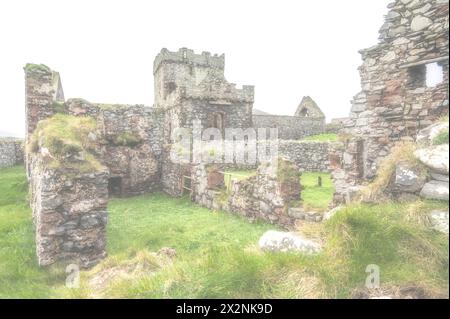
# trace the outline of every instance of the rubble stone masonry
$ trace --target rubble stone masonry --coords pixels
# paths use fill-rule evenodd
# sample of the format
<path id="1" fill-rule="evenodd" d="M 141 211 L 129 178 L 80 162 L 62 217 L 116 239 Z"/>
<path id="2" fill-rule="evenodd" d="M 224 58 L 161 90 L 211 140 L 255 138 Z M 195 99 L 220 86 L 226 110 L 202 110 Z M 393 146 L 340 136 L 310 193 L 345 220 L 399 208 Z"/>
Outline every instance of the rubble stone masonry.
<path id="1" fill-rule="evenodd" d="M 334 182 L 338 185 L 336 198 L 349 197 L 356 185 L 374 178 L 381 160 L 387 155 L 394 144 L 400 141 L 414 141 L 419 130 L 431 124 L 448 113 L 449 47 L 449 30 L 448 1 L 438 0 L 397 0 L 388 6 L 389 11 L 380 30 L 380 43 L 374 46 L 360 51 L 363 61 L 360 71 L 362 90 L 353 99 L 349 119 L 345 121 L 344 133 L 348 135 L 349 140 L 341 165 L 337 165 L 334 174 Z M 441 82 L 431 83 L 430 78 L 437 79 L 441 78 Z M 435 70 L 434 75 L 430 73 L 431 67 Z M 339 189 L 344 190 L 347 194 L 339 193 Z"/>
<path id="2" fill-rule="evenodd" d="M 16 165 L 24 163 L 24 145 L 23 140 L 15 138 L 4 138 L 0 137 L 0 168 L 13 166 Z"/>
<path id="3" fill-rule="evenodd" d="M 350 118 L 345 124 L 347 133 L 364 140 L 363 150 L 365 154 L 363 171 L 365 178 L 372 178 L 381 159 L 385 157 L 394 143 L 401 140 L 414 139 L 419 130 L 431 124 L 441 116 L 448 114 L 448 80 L 449 32 L 448 1 L 432 0 L 397 0 L 389 5 L 389 11 L 380 30 L 380 44 L 361 51 L 363 64 L 360 68 L 362 91 L 356 95 L 352 103 Z M 427 64 L 436 63 L 442 70 L 442 82 L 433 86 L 427 86 Z"/>

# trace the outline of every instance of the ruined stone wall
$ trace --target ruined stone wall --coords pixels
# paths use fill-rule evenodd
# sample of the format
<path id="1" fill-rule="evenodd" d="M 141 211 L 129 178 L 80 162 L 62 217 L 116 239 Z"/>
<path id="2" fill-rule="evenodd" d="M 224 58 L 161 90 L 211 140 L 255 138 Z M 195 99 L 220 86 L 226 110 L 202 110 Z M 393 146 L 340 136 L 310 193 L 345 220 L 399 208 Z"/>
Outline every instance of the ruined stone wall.
<path id="1" fill-rule="evenodd" d="M 193 190 L 192 197 L 194 201 L 205 207 L 215 210 L 221 210 L 244 216 L 252 220 L 259 219 L 288 228 L 293 228 L 297 219 L 289 214 L 289 205 L 291 201 L 295 201 L 300 199 L 300 173 L 297 167 L 292 163 L 282 159 L 283 164 L 281 169 L 271 163 L 266 163 L 259 166 L 256 175 L 244 180 L 238 181 L 232 180 L 230 185 L 231 189 L 227 192 L 223 186 L 223 174 L 219 173 L 224 167 L 217 166 L 209 167 L 203 164 L 193 166 L 192 171 L 192 176 Z M 285 173 L 280 173 L 282 169 Z"/>
<path id="2" fill-rule="evenodd" d="M 31 156 L 31 177 L 30 181 L 31 195 L 31 204 L 36 231 L 36 248 L 39 265 L 46 266 L 60 261 L 66 264 L 75 264 L 82 268 L 89 268 L 97 263 L 106 256 L 106 233 L 108 190 L 108 173 L 106 168 L 93 172 L 83 174 L 65 171 L 66 170 L 51 167 L 44 155 L 40 153 Z"/>
<path id="3" fill-rule="evenodd" d="M 118 105 L 91 103 L 82 99 L 69 99 L 65 104 L 67 113 L 78 116 L 90 116 L 96 119 L 98 130 L 98 147 L 99 157 L 103 164 L 109 168 L 110 178 L 116 180 L 112 196 L 131 196 L 141 194 L 160 189 L 163 130 L 163 114 L 154 108 L 137 105 Z"/>
<path id="4" fill-rule="evenodd" d="M 18 139 L 14 138 L 0 138 L 0 168 L 4 167 L 8 167 L 24 163 L 24 144 L 23 140 Z"/>
<path id="5" fill-rule="evenodd" d="M 37 126 L 38 122 L 52 116 L 57 113 L 61 103 L 64 103 L 64 96 L 59 73 L 51 70 L 48 66 L 35 64 L 28 64 L 24 67 L 25 75 L 25 143 L 27 143 L 30 135 L 33 133 Z M 31 175 L 28 154 L 25 154 L 25 162 L 28 179 Z"/>
<path id="6" fill-rule="evenodd" d="M 348 120 L 348 118 L 335 118 L 330 121 L 331 122 L 326 124 L 325 132 L 328 133 L 339 134 L 344 130 L 344 126 L 345 124 Z"/>
<path id="7" fill-rule="evenodd" d="M 389 5 L 389 10 L 384 24 L 380 30 L 380 44 L 361 51 L 363 64 L 360 68 L 362 91 L 356 95 L 352 103 L 350 118 L 346 123 L 346 132 L 364 140 L 364 147 L 363 177 L 368 179 L 373 178 L 380 162 L 396 141 L 414 139 L 418 131 L 437 120 L 440 116 L 448 114 L 448 21 L 448 1 L 432 0 L 397 0 Z M 426 83 L 426 65 L 436 61 L 443 71 L 443 82 L 429 88 Z"/>
<path id="8" fill-rule="evenodd" d="M 51 69 L 44 65 L 27 64 L 24 69 L 25 71 L 26 106 L 25 110 L 26 116 L 26 137 L 33 132 L 36 127 L 38 122 L 51 116 L 56 113 L 57 106 L 57 102 L 64 102 L 64 95 L 61 84 L 59 73 L 51 70 Z"/>
<path id="9" fill-rule="evenodd" d="M 312 135 L 320 134 L 325 132 L 325 118 L 313 118 L 293 116 L 269 115 L 253 115 L 253 126 L 256 128 L 278 128 L 278 138 L 288 140 L 297 140 Z"/>
<path id="10" fill-rule="evenodd" d="M 163 129 L 161 125 L 163 117 L 152 108 L 148 108 L 141 106 L 115 106 L 111 107 L 101 107 L 97 120 L 99 124 L 99 129 L 105 143 L 100 146 L 102 162 L 109 168 L 111 178 L 117 177 L 121 177 L 121 196 L 127 196 L 141 194 L 153 191 L 160 189 Z"/>
<path id="11" fill-rule="evenodd" d="M 280 156 L 289 160 L 296 164 L 301 171 L 316 172 L 326 172 L 330 171 L 330 155 L 337 151 L 334 149 L 342 149 L 343 147 L 342 143 L 336 142 L 326 142 L 304 141 L 291 141 L 280 140 L 278 149 Z"/>

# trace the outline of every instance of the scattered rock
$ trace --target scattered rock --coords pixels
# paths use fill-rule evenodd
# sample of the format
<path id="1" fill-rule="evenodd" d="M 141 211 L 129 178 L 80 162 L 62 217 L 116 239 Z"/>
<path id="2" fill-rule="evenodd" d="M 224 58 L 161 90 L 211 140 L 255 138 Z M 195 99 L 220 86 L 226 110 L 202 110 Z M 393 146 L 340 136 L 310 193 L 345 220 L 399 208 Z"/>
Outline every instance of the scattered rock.
<path id="1" fill-rule="evenodd" d="M 433 146 L 426 148 L 417 150 L 414 154 L 422 163 L 436 172 L 442 174 L 449 175 L 449 144 L 444 145 Z"/>
<path id="2" fill-rule="evenodd" d="M 431 173 L 431 177 L 435 180 L 446 182 L 448 183 L 449 181 L 449 175 L 445 175 L 436 173 Z"/>
<path id="3" fill-rule="evenodd" d="M 426 181 L 426 177 L 424 173 L 417 169 L 406 163 L 399 163 L 396 168 L 394 182 L 394 191 L 413 193 L 418 191 L 422 188 Z"/>
<path id="4" fill-rule="evenodd" d="M 310 254 L 318 253 L 321 249 L 321 245 L 317 243 L 307 239 L 305 239 L 294 233 L 287 232 L 283 232 L 270 230 L 265 233 L 259 240 L 259 246 L 263 251 L 278 252 L 300 252 Z"/>
<path id="5" fill-rule="evenodd" d="M 289 208 L 288 213 L 289 216 L 296 219 L 304 220 L 312 222 L 321 222 L 323 217 L 321 213 L 313 211 L 306 211 L 302 208 Z"/>
<path id="6" fill-rule="evenodd" d="M 439 211 L 435 210 L 430 213 L 430 217 L 433 229 L 444 233 L 448 235 L 449 233 L 449 212 L 447 211 Z"/>
<path id="7" fill-rule="evenodd" d="M 361 190 L 361 186 L 352 186 L 348 187 L 345 193 L 345 201 L 347 204 L 352 202 L 358 198 L 360 190 Z"/>
<path id="8" fill-rule="evenodd" d="M 329 211 L 324 214 L 323 218 L 324 222 L 326 220 L 332 219 L 331 218 L 334 216 L 340 211 L 344 208 L 342 206 L 338 206 Z"/>
<path id="9" fill-rule="evenodd" d="M 420 196 L 427 199 L 433 199 L 438 200 L 449 201 L 449 183 L 445 182 L 433 180 L 425 184 L 420 193 Z"/>
<path id="10" fill-rule="evenodd" d="M 157 253 L 158 256 L 165 256 L 171 258 L 169 259 L 174 259 L 177 255 L 177 253 L 175 249 L 168 247 L 162 247 Z"/>

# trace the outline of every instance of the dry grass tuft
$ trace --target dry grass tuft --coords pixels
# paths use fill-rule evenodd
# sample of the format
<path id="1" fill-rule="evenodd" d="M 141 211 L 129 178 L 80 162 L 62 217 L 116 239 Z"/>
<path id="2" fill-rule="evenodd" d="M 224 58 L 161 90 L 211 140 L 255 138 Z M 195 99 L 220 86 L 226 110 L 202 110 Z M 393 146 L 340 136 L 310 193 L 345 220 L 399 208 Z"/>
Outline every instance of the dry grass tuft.
<path id="1" fill-rule="evenodd" d="M 383 160 L 378 170 L 375 180 L 361 190 L 361 200 L 366 201 L 373 201 L 381 199 L 384 197 L 384 192 L 391 181 L 391 179 L 396 169 L 396 165 L 401 162 L 408 163 L 413 167 L 421 170 L 425 170 L 424 165 L 414 156 L 414 152 L 417 146 L 413 143 L 407 142 L 402 142 L 393 147 L 390 154 Z"/>

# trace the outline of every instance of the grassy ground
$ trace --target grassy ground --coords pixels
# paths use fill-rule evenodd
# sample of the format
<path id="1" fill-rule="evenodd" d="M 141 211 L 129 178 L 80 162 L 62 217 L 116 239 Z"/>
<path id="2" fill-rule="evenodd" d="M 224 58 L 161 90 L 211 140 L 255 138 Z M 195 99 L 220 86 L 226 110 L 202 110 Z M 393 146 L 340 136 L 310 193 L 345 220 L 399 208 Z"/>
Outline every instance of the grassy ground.
<path id="1" fill-rule="evenodd" d="M 306 137 L 303 139 L 301 140 L 308 141 L 327 142 L 337 141 L 338 139 L 338 135 L 333 133 L 326 133 L 322 134 L 314 135 Z"/>
<path id="2" fill-rule="evenodd" d="M 0 298 L 9 298 L 13 297 L 22 298 L 46 298 L 52 296 L 52 286 L 58 283 L 64 282 L 64 272 L 55 268 L 47 269 L 38 268 L 35 252 L 34 237 L 34 232 L 30 210 L 26 198 L 28 189 L 23 167 L 14 167 L 0 170 Z"/>
<path id="3" fill-rule="evenodd" d="M 159 297 L 167 298 L 238 297 L 290 298 L 349 297 L 354 290 L 363 286 L 367 275 L 365 271 L 367 264 L 376 264 L 381 268 L 381 285 L 392 287 L 414 285 L 422 287 L 433 296 L 448 296 L 448 237 L 426 227 L 424 213 L 436 208 L 449 209 L 447 204 L 435 202 L 395 203 L 381 203 L 377 205 L 357 204 L 348 207 L 322 226 L 318 226 L 317 233 L 326 243 L 321 254 L 311 257 L 293 254 L 263 254 L 256 246 L 257 240 L 265 231 L 275 227 L 263 223 L 251 224 L 242 218 L 224 213 L 215 213 L 191 203 L 187 198 L 175 199 L 159 193 L 126 199 L 114 199 L 109 204 L 110 219 L 108 227 L 108 259 L 98 268 L 106 269 L 113 264 L 152 262 L 148 252 L 156 251 L 162 247 L 176 248 L 177 256 L 173 263 L 156 267 L 158 271 L 131 275 L 125 280 L 118 280 L 109 286 L 106 297 L 150 298 Z M 95 271 L 83 272 L 80 289 L 69 289 L 64 287 L 65 275 L 60 267 L 38 268 L 36 263 L 31 211 L 27 208 L 25 179 L 22 167 L 0 170 L 0 298 L 89 297 L 95 295 L 88 283 Z"/>
<path id="4" fill-rule="evenodd" d="M 304 172 L 300 179 L 302 187 L 301 196 L 303 205 L 314 210 L 323 211 L 327 210 L 328 206 L 332 199 L 334 191 L 334 187 L 329 173 Z M 318 185 L 318 179 L 320 176 L 322 179 L 322 185 L 320 188 Z"/>

